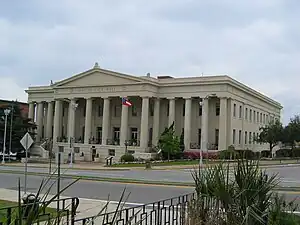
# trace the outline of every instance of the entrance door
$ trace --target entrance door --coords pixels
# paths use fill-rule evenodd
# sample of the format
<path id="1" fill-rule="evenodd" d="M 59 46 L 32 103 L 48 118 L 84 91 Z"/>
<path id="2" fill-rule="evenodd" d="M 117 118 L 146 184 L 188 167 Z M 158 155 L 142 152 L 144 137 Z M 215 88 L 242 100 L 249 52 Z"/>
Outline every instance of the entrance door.
<path id="1" fill-rule="evenodd" d="M 102 142 L 102 127 L 97 127 L 97 144 L 101 144 Z"/>

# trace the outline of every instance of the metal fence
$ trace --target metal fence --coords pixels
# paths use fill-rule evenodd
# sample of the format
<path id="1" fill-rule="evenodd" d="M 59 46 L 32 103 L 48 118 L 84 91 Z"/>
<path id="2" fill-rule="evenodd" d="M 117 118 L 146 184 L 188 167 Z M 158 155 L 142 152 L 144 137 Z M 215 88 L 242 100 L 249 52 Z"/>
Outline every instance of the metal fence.
<path id="1" fill-rule="evenodd" d="M 0 225 L 22 225 L 28 224 L 26 220 L 31 213 L 34 212 L 35 216 L 34 224 L 70 224 L 73 220 L 73 225 L 74 223 L 77 209 L 79 204 L 79 200 L 76 196 L 72 198 L 65 198 L 57 200 L 45 201 L 41 202 L 37 201 L 33 203 L 25 204 L 21 204 L 20 207 L 17 204 L 13 206 L 2 208 L 0 208 Z M 57 221 L 59 222 L 52 223 L 52 221 Z M 51 210 L 48 210 L 50 206 Z"/>
<path id="2" fill-rule="evenodd" d="M 86 225 L 99 225 L 97 224 L 108 225 L 112 224 L 125 225 L 141 224 L 150 225 L 162 225 L 166 224 L 173 225 L 183 225 L 187 219 L 187 208 L 188 204 L 191 200 L 195 199 L 195 193 L 184 195 L 177 197 L 164 200 L 156 202 L 150 203 L 140 206 L 126 208 L 126 206 L 115 212 L 104 213 L 100 215 L 85 218 L 77 219 L 71 222 L 71 224 Z"/>

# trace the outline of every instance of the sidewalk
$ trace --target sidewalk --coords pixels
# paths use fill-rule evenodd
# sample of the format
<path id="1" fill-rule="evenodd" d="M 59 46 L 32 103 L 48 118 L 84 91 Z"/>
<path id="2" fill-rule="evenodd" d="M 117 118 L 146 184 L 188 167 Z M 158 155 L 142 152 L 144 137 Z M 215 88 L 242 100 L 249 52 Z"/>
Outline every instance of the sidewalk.
<path id="1" fill-rule="evenodd" d="M 79 205 L 77 209 L 77 213 L 76 218 L 78 219 L 97 215 L 101 210 L 107 203 L 107 201 L 103 200 L 91 199 L 79 198 Z M 0 188 L 0 200 L 3 200 L 15 202 L 17 206 L 18 198 L 18 191 L 14 190 Z M 107 210 L 107 212 L 111 212 L 117 209 L 117 202 L 110 201 L 108 205 Z M 56 208 L 57 204 L 56 202 L 49 204 L 49 207 L 54 208 Z M 49 195 L 47 199 L 47 200 L 51 199 L 54 195 Z M 66 196 L 61 196 L 60 199 L 66 198 L 70 198 Z M 24 195 L 24 192 L 21 192 L 21 199 Z M 41 194 L 41 197 L 43 197 L 43 194 Z M 35 194 L 37 193 L 32 193 Z"/>
<path id="2" fill-rule="evenodd" d="M 137 167 L 131 167 L 127 166 L 121 167 L 109 167 L 102 163 L 86 162 L 80 162 L 78 163 L 74 163 L 72 167 L 71 168 L 69 164 L 61 164 L 61 168 L 64 169 L 90 170 L 95 170 L 116 171 L 140 170 L 145 170 L 145 166 Z M 295 159 L 296 160 L 265 160 L 260 162 L 261 167 L 277 167 L 296 166 L 300 166 L 300 161 Z M 189 165 L 170 165 L 156 166 L 152 166 L 153 171 L 154 170 L 169 170 L 190 169 L 197 168 L 199 164 L 191 164 Z M 28 167 L 45 168 L 49 168 L 49 164 L 39 163 L 28 163 Z M 24 167 L 24 163 L 7 163 L 4 165 L 0 165 L 1 166 L 7 166 Z M 56 163 L 52 163 L 52 168 L 56 168 Z M 231 162 L 231 166 L 232 166 L 236 163 L 235 162 Z M 206 164 L 202 165 L 206 167 Z M 214 162 L 217 163 L 219 162 Z"/>

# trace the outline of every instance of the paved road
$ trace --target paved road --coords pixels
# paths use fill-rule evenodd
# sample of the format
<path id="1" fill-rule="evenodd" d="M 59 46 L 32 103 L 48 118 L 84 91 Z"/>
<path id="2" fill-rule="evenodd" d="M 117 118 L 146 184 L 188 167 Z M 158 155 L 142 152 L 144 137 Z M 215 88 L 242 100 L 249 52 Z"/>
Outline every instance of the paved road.
<path id="1" fill-rule="evenodd" d="M 113 170 L 109 171 L 101 170 L 96 171 L 94 170 L 80 170 L 72 169 L 74 170 L 67 169 L 63 169 L 62 173 L 70 175 L 74 175 L 89 176 L 111 178 L 120 178 L 133 179 L 153 181 L 159 181 L 178 182 L 189 183 L 194 181 L 191 175 L 191 170 L 188 169 L 184 170 L 135 170 L 121 171 Z M 287 167 L 271 167 L 266 169 L 269 174 L 278 174 L 278 176 L 281 180 L 281 186 L 296 186 L 300 187 L 300 166 L 289 166 Z M 20 167 L 6 166 L 4 167 L 0 166 L 0 170 L 24 171 L 24 168 Z M 28 171 L 33 172 L 39 172 L 48 173 L 48 168 L 28 168 Z"/>
<path id="2" fill-rule="evenodd" d="M 126 187 L 126 195 L 130 194 L 127 202 L 136 203 L 143 203 L 152 202 L 177 196 L 193 192 L 193 188 L 183 187 L 158 186 L 152 185 L 144 185 L 140 184 L 136 185 L 129 184 L 113 183 L 108 182 L 88 181 L 78 181 L 63 193 L 63 195 L 68 196 L 77 196 L 83 198 L 106 200 L 108 199 L 108 195 L 111 201 L 119 201 L 122 192 Z M 24 175 L 12 174 L 0 173 L 0 188 L 3 188 L 17 190 L 18 178 L 20 177 L 21 181 L 21 185 L 24 184 Z M 40 185 L 43 177 L 39 176 L 33 176 L 29 175 L 28 178 L 28 192 L 36 192 Z M 72 181 L 72 179 L 62 179 L 61 186 L 63 187 Z M 56 193 L 56 184 L 52 189 L 51 193 L 54 194 Z M 45 187 L 45 192 L 47 189 Z"/>

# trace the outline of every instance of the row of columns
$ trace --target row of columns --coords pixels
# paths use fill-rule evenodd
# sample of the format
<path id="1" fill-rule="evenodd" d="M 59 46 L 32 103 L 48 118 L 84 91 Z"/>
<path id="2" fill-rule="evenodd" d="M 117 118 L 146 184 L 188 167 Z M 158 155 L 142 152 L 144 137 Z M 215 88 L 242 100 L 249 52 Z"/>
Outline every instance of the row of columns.
<path id="1" fill-rule="evenodd" d="M 142 108 L 140 134 L 140 147 L 147 148 L 148 144 L 149 118 L 149 97 L 142 97 Z M 220 98 L 220 112 L 219 131 L 221 135 L 219 137 L 219 149 L 226 149 L 227 115 L 227 98 Z M 189 149 L 191 141 L 192 113 L 192 98 L 185 98 L 184 139 L 185 149 Z M 204 98 L 202 101 L 202 116 L 201 139 L 201 150 L 207 150 L 208 144 L 209 98 Z M 57 141 L 57 137 L 61 137 L 62 109 L 62 100 L 56 100 L 55 103 L 53 128 L 53 140 Z M 109 118 L 110 114 L 110 98 L 104 98 L 102 132 L 102 143 L 106 143 L 109 134 L 110 122 Z M 152 144 L 156 145 L 158 141 L 159 137 L 160 113 L 160 99 L 156 97 L 154 105 Z M 92 98 L 87 98 L 86 101 L 85 128 L 84 143 L 88 144 L 92 131 Z M 122 105 L 120 136 L 120 145 L 124 146 L 128 136 L 128 106 Z M 68 137 L 75 137 L 75 111 L 76 99 L 71 99 L 69 106 L 68 129 Z M 37 141 L 39 141 L 41 137 L 43 126 L 44 103 L 37 103 L 37 118 L 36 122 L 37 126 Z M 46 131 L 46 138 L 52 138 L 52 127 L 54 102 L 48 102 L 47 110 Z M 169 98 L 169 112 L 168 125 L 170 126 L 175 120 L 175 98 Z M 29 103 L 29 117 L 33 119 L 34 117 L 34 103 Z"/>

